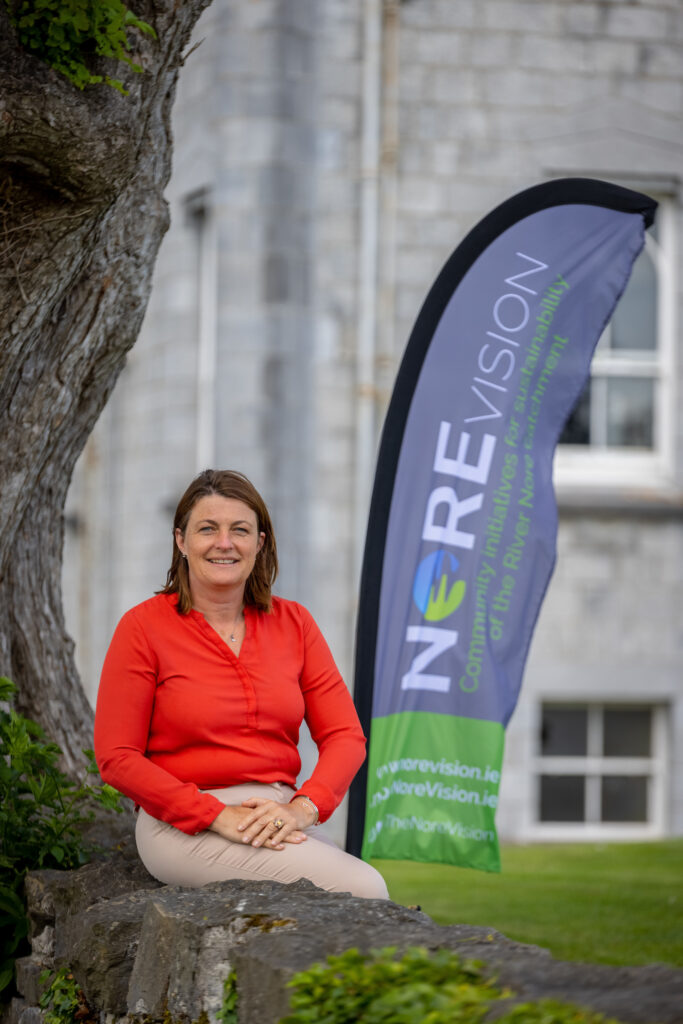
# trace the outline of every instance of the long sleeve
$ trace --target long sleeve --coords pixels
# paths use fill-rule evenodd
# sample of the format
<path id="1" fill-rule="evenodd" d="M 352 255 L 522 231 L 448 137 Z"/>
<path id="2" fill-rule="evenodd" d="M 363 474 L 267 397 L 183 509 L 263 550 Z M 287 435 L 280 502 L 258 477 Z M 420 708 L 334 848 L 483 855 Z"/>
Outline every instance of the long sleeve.
<path id="1" fill-rule="evenodd" d="M 309 796 L 318 808 L 321 822 L 327 819 L 342 800 L 351 782 L 365 758 L 365 740 L 351 696 L 337 668 L 327 644 L 313 619 L 305 609 L 299 606 L 303 625 L 305 658 L 300 683 L 305 703 L 305 718 L 319 753 L 319 758 L 311 777 L 301 784 L 297 792 Z"/>
<path id="2" fill-rule="evenodd" d="M 151 761 L 146 755 L 159 672 L 158 659 L 145 634 L 136 609 L 131 609 L 119 623 L 107 653 L 102 673 L 95 716 L 95 752 L 102 779 L 132 799 L 151 815 L 191 834 L 206 829 L 225 806 L 211 794 L 202 794 L 194 782 L 182 782 L 163 768 Z"/>
<path id="3" fill-rule="evenodd" d="M 238 657 L 196 609 L 179 616 L 174 595 L 161 594 L 131 609 L 120 621 L 105 659 L 96 709 L 95 750 L 102 777 L 154 816 L 190 834 L 203 830 L 217 817 L 224 805 L 207 791 L 247 782 L 282 782 L 295 788 L 301 764 L 297 747 L 301 722 L 304 716 L 319 750 L 319 761 L 304 790 L 319 808 L 321 820 L 327 819 L 343 797 L 364 756 L 365 743 L 353 703 L 326 644 L 310 614 L 297 603 L 274 598 L 270 614 L 245 607 L 245 637 Z"/>

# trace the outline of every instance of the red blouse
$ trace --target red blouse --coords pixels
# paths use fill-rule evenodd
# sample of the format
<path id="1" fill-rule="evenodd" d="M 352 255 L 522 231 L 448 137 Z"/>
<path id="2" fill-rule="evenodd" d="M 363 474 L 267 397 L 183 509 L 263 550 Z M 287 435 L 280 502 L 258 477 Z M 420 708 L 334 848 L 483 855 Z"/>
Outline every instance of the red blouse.
<path id="1" fill-rule="evenodd" d="M 207 828 L 225 805 L 215 797 L 200 791 L 248 782 L 282 782 L 294 787 L 301 763 L 297 748 L 301 719 L 305 719 L 320 753 L 313 775 L 297 791 L 312 798 L 324 822 L 339 804 L 365 756 L 365 741 L 352 701 L 324 639 L 308 610 L 295 602 L 273 597 L 270 614 L 245 607 L 246 633 L 237 657 L 197 610 L 181 616 L 176 610 L 177 596 L 160 594 L 133 608 L 122 617 L 107 652 L 100 683 L 95 720 L 95 751 L 102 778 L 152 815 L 190 834 Z"/>

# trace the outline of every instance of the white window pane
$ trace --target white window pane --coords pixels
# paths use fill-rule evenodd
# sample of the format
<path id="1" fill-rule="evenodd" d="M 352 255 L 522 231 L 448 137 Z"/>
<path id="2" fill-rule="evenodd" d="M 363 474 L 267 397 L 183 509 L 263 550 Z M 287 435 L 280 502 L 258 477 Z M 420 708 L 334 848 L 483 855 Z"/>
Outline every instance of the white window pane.
<path id="1" fill-rule="evenodd" d="M 611 348 L 620 352 L 632 350 L 652 350 L 656 348 L 657 330 L 657 281 L 655 268 L 651 256 L 644 249 L 634 265 L 629 282 L 615 310 L 611 320 L 610 341 Z"/>
<path id="2" fill-rule="evenodd" d="M 654 383 L 652 379 L 633 377 L 614 377 L 606 379 L 607 389 L 607 445 L 619 447 L 636 447 L 653 448 L 654 394 Z"/>
<path id="3" fill-rule="evenodd" d="M 604 756 L 616 756 L 651 757 L 651 724 L 652 718 L 651 709 L 606 708 L 604 712 L 603 727 Z"/>
<path id="4" fill-rule="evenodd" d="M 648 821 L 647 810 L 647 794 L 648 778 L 644 776 L 603 776 L 602 781 L 602 822 L 644 822 Z"/>
<path id="5" fill-rule="evenodd" d="M 542 775 L 540 779 L 540 820 L 547 822 L 574 822 L 585 821 L 585 778 L 581 776 Z"/>

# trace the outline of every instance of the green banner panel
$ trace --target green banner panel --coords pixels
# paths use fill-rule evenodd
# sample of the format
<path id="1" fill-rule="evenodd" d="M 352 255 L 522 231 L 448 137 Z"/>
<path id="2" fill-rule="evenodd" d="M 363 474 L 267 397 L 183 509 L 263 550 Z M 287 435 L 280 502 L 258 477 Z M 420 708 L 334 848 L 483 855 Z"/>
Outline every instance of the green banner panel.
<path id="1" fill-rule="evenodd" d="M 363 858 L 407 859 L 428 862 L 454 863 L 493 872 L 501 871 L 495 819 L 505 734 L 502 723 L 424 712 L 402 712 L 373 720 L 369 757 L 366 825 L 362 853 Z"/>

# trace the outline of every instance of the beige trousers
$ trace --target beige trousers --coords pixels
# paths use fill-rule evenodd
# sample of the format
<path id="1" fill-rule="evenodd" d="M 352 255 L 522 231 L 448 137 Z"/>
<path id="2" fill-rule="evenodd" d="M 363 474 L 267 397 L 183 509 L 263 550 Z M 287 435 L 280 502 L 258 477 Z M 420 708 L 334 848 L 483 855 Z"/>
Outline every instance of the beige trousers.
<path id="1" fill-rule="evenodd" d="M 343 851 L 313 827 L 307 830 L 307 840 L 300 844 L 286 844 L 282 852 L 232 842 L 209 830 L 190 835 L 152 817 L 140 808 L 136 826 L 136 842 L 139 855 L 146 868 L 155 878 L 166 884 L 197 887 L 213 881 L 236 879 L 257 880 L 267 879 L 287 883 L 306 878 L 325 890 L 336 892 L 349 892 L 358 897 L 388 899 L 387 887 L 381 875 L 367 863 Z M 296 790 L 282 783 L 266 784 L 248 783 L 208 791 L 224 803 L 238 805 L 248 797 L 257 796 L 287 804 Z"/>

